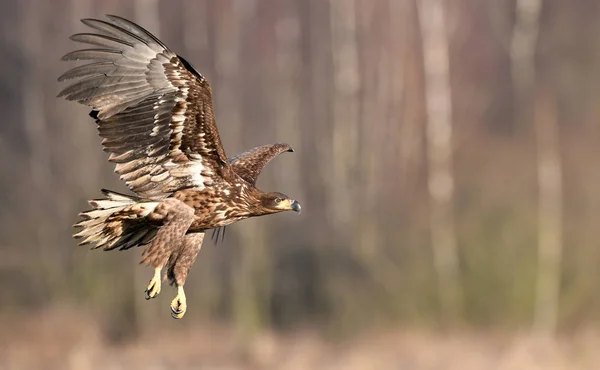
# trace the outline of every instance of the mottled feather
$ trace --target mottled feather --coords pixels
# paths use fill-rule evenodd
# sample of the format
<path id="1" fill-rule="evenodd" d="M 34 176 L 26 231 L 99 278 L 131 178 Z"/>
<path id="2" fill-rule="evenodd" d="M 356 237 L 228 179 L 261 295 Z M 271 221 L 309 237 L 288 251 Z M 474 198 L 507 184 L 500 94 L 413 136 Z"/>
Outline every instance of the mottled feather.
<path id="1" fill-rule="evenodd" d="M 86 19 L 81 21 L 96 32 L 72 35 L 71 40 L 96 47 L 74 51 L 64 56 L 62 60 L 86 60 L 90 63 L 72 68 L 59 77 L 60 81 L 77 79 L 59 93 L 63 98 L 91 107 L 90 115 L 96 122 L 104 151 L 110 153 L 109 161 L 115 164 L 115 170 L 136 197 L 104 190 L 105 198 L 90 201 L 91 209 L 80 214 L 82 220 L 74 226 L 81 228 L 74 236 L 82 239 L 81 244 L 92 243 L 105 250 L 126 249 L 137 246 L 145 246 L 141 261 L 155 268 L 155 273 L 146 290 L 146 299 L 154 298 L 160 291 L 161 273 L 164 268 L 170 283 L 177 285 L 178 294 L 171 304 L 172 316 L 179 319 L 185 313 L 186 303 L 183 285 L 202 245 L 206 229 L 216 229 L 216 240 L 224 238 L 226 226 L 243 219 L 291 210 L 301 212 L 298 202 L 278 192 L 264 193 L 255 186 L 258 177 L 265 166 L 275 157 L 285 151 L 293 151 L 287 143 L 261 146 L 240 154 L 228 160 L 220 139 L 215 120 L 211 88 L 207 80 L 184 59 L 170 50 L 158 39 L 140 26 L 120 17 L 108 16 L 109 21 Z"/>
<path id="2" fill-rule="evenodd" d="M 229 159 L 228 161 L 232 170 L 239 176 L 250 184 L 255 185 L 259 175 L 267 164 L 275 157 L 284 152 L 294 152 L 290 145 L 283 143 L 277 143 L 260 146 L 239 154 Z M 225 227 L 218 227 L 213 230 L 211 237 L 215 244 L 219 243 L 219 237 L 222 243 L 225 237 Z"/>
<path id="3" fill-rule="evenodd" d="M 64 73 L 58 80 L 81 79 L 62 90 L 58 95 L 93 108 L 91 115 L 96 118 L 104 150 L 110 153 L 109 161 L 116 163 L 115 171 L 133 192 L 145 199 L 163 199 L 182 188 L 196 188 L 200 190 L 214 182 L 214 175 L 225 173 L 227 162 L 215 121 L 211 88 L 207 80 L 187 62 L 170 50 L 159 40 L 143 28 L 120 17 L 108 16 L 110 22 L 84 18 L 83 23 L 99 33 L 78 33 L 70 38 L 74 41 L 94 45 L 100 48 L 78 50 L 65 55 L 64 60 L 90 60 L 91 63 L 76 67 Z"/>
<path id="4" fill-rule="evenodd" d="M 284 152 L 293 152 L 293 149 L 287 144 L 281 143 L 259 146 L 230 158 L 229 163 L 233 171 L 243 179 L 253 185 L 256 183 L 258 177 L 266 165 L 275 157 Z"/>

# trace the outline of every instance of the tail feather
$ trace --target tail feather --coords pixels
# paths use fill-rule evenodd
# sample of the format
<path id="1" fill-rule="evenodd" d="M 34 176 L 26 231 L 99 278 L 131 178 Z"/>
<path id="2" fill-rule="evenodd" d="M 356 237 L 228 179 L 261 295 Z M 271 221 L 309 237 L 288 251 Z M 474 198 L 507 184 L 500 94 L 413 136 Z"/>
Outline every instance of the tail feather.
<path id="1" fill-rule="evenodd" d="M 156 234 L 157 229 L 148 223 L 146 218 L 159 203 L 150 201 L 146 201 L 134 196 L 130 196 L 103 189 L 102 192 L 107 198 L 90 200 L 89 204 L 94 208 L 80 213 L 81 220 L 73 226 L 82 229 L 73 236 L 77 239 L 83 239 L 78 245 L 95 244 L 93 249 L 100 248 L 107 250 L 119 249 L 124 250 L 132 247 L 149 243 Z"/>

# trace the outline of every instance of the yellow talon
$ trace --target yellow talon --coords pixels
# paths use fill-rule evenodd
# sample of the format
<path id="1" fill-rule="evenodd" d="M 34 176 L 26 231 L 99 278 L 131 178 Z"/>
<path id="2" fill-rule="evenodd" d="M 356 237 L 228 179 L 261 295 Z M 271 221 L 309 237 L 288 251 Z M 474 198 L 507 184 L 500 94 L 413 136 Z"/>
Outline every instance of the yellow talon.
<path id="1" fill-rule="evenodd" d="M 145 297 L 147 300 L 153 298 L 154 298 L 160 293 L 161 289 L 161 268 L 155 268 L 154 276 L 153 277 L 150 281 L 148 286 L 145 291 Z"/>
<path id="2" fill-rule="evenodd" d="M 171 316 L 176 319 L 180 319 L 184 316 L 187 309 L 186 298 L 183 286 L 178 286 L 178 293 L 171 303 L 171 312 L 172 312 Z"/>

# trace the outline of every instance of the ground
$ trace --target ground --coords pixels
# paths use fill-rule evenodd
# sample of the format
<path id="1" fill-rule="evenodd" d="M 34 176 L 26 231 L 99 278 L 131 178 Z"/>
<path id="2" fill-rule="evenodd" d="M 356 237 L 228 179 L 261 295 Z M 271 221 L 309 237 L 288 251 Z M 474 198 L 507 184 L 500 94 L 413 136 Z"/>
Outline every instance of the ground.
<path id="1" fill-rule="evenodd" d="M 179 325 L 168 331 L 161 329 L 130 343 L 110 346 L 102 337 L 100 328 L 93 319 L 83 317 L 64 309 L 57 309 L 30 316 L 0 315 L 0 369 L 92 370 L 149 369 L 251 370 L 258 369 L 305 370 L 309 369 L 362 370 L 372 369 L 433 370 L 457 369 L 466 370 L 494 369 L 503 370 L 557 370 L 600 369 L 600 333 L 590 332 L 560 337 L 550 341 L 534 338 L 522 333 L 439 333 L 397 330 L 387 333 L 372 334 L 338 343 L 327 342 L 311 332 L 299 332 L 285 335 L 268 333 L 259 336 L 246 350 L 242 350 L 232 331 L 224 327 L 209 327 L 205 325 Z"/>

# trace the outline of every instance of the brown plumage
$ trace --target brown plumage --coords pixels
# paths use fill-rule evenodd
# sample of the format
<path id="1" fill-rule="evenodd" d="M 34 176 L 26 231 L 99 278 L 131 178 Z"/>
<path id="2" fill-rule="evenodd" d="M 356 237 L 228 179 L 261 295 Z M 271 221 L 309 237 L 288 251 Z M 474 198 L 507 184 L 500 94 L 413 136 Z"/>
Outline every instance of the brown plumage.
<path id="1" fill-rule="evenodd" d="M 62 60 L 88 60 L 92 62 L 71 69 L 59 77 L 59 81 L 81 78 L 60 92 L 59 96 L 93 108 L 90 115 L 96 122 L 104 151 L 110 152 L 109 161 L 116 164 L 115 171 L 136 196 L 125 195 L 102 189 L 106 198 L 89 201 L 93 208 L 80 214 L 83 219 L 74 226 L 82 228 L 74 237 L 83 239 L 80 244 L 92 243 L 105 250 L 126 249 L 137 246 L 143 246 L 142 262 L 154 268 L 154 275 L 146 290 L 146 299 L 154 298 L 160 291 L 164 272 L 170 283 L 178 287 L 178 294 L 171 304 L 172 316 L 179 319 L 184 315 L 187 307 L 183 285 L 201 247 L 206 230 L 221 228 L 242 219 L 290 210 L 300 212 L 300 203 L 281 193 L 266 193 L 256 188 L 256 179 L 270 160 L 285 151 L 293 151 L 288 144 L 274 144 L 257 147 L 228 160 L 220 140 L 213 108 L 211 88 L 207 80 L 186 61 L 167 48 L 160 40 L 133 22 L 114 16 L 108 16 L 108 21 L 84 19 L 83 23 L 97 32 L 72 35 L 72 40 L 97 46 L 68 53 Z"/>
<path id="2" fill-rule="evenodd" d="M 293 152 L 294 150 L 287 144 L 279 143 L 260 146 L 239 154 L 229 159 L 228 161 L 231 167 L 236 174 L 249 183 L 255 185 L 258 177 L 266 165 L 275 157 L 284 152 Z M 224 239 L 226 226 L 213 229 L 213 235 L 212 237 L 217 244 L 220 235 Z"/>

